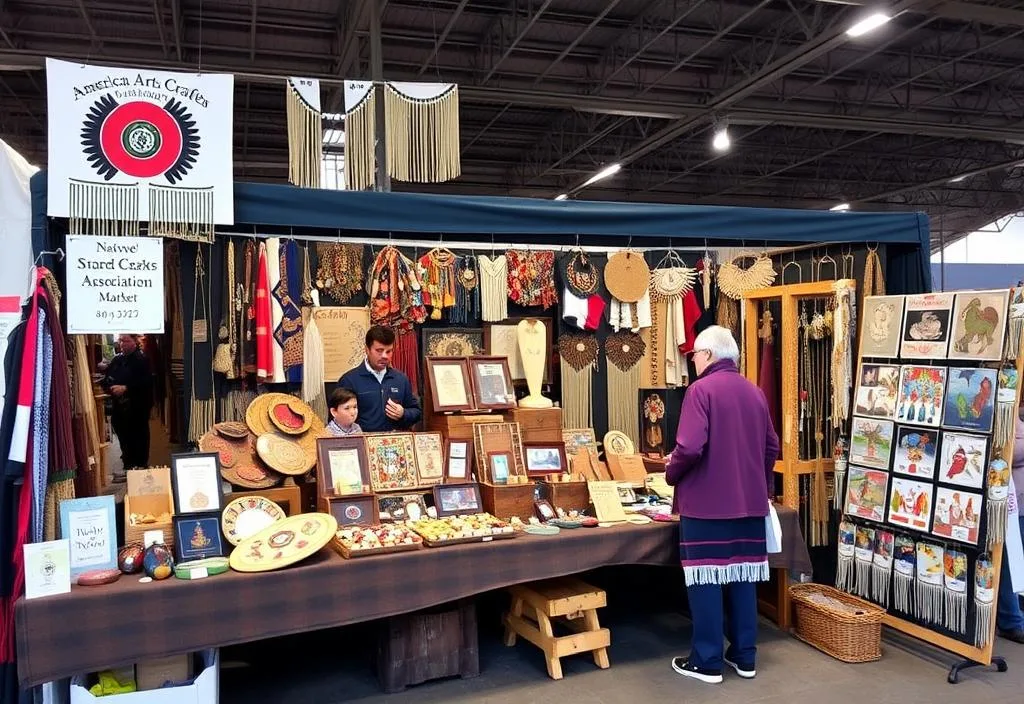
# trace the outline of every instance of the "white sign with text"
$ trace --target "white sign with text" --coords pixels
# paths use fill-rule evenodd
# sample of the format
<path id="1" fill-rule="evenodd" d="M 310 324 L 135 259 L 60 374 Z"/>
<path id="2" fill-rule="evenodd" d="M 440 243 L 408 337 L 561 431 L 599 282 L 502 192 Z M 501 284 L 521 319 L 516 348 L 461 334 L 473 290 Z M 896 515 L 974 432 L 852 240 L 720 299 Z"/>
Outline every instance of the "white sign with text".
<path id="1" fill-rule="evenodd" d="M 143 237 L 67 235 L 67 309 L 69 334 L 163 333 L 164 329 L 164 260 L 162 238 Z"/>

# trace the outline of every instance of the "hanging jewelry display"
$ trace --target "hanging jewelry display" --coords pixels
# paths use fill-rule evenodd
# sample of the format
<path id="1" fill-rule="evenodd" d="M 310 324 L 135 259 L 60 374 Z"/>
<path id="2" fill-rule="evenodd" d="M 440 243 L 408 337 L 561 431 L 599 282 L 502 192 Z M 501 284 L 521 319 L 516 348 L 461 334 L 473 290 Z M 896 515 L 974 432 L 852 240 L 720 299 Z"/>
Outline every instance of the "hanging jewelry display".
<path id="1" fill-rule="evenodd" d="M 139 201 L 139 193 L 137 184 L 122 184 L 96 183 L 69 179 L 69 234 L 79 234 L 103 236 L 140 236 Z"/>
<path id="2" fill-rule="evenodd" d="M 739 300 L 746 292 L 771 286 L 777 275 L 772 260 L 765 254 L 755 254 L 748 252 L 742 252 L 720 266 L 718 270 L 718 282 L 719 290 L 731 299 Z M 745 259 L 753 259 L 753 263 L 747 268 L 741 268 L 740 263 Z"/>
<path id="3" fill-rule="evenodd" d="M 343 88 L 345 111 L 344 119 L 345 139 L 345 149 L 344 172 L 346 190 L 365 190 L 373 187 L 376 179 L 375 156 L 376 134 L 376 94 L 373 83 L 368 81 L 345 81 Z"/>
<path id="4" fill-rule="evenodd" d="M 441 320 L 445 310 L 454 306 L 456 302 L 456 267 L 457 259 L 456 255 L 446 248 L 440 247 L 431 250 L 418 260 L 419 272 L 423 288 L 423 304 L 431 308 L 430 319 L 436 321 Z"/>
<path id="5" fill-rule="evenodd" d="M 223 295 L 223 308 L 222 321 L 218 334 L 219 343 L 215 351 L 212 367 L 215 372 L 224 374 L 228 380 L 236 378 L 237 372 L 235 361 L 237 348 L 235 337 L 236 331 L 234 242 L 229 238 L 226 250 L 226 276 L 224 280 Z"/>
<path id="6" fill-rule="evenodd" d="M 506 254 L 508 295 L 509 299 L 521 306 L 527 307 L 536 306 L 546 309 L 558 303 L 558 297 L 554 279 L 554 253 L 550 251 L 510 250 Z"/>
<path id="7" fill-rule="evenodd" d="M 927 543 L 917 543 L 916 590 L 917 617 L 926 622 L 941 625 L 943 613 L 944 548 L 940 546 Z"/>
<path id="8" fill-rule="evenodd" d="M 993 606 L 995 599 L 995 571 L 990 554 L 984 554 L 979 556 L 976 562 L 974 585 L 975 615 L 975 626 L 974 643 L 976 647 L 981 648 L 987 646 L 990 638 Z"/>
<path id="9" fill-rule="evenodd" d="M 1013 440 L 1017 414 L 1017 392 L 1019 379 L 1016 367 L 1008 366 L 999 370 L 997 378 L 996 411 L 993 434 L 993 446 L 998 448 L 1005 447 Z"/>
<path id="10" fill-rule="evenodd" d="M 889 531 L 876 530 L 874 550 L 872 565 L 872 597 L 875 602 L 888 608 L 890 597 L 891 577 L 893 565 L 894 546 L 895 534 Z"/>
<path id="11" fill-rule="evenodd" d="M 318 79 L 289 77 L 286 82 L 286 109 L 289 156 L 289 183 L 304 188 L 320 188 L 321 165 L 323 146 L 323 131 L 320 95 L 320 83 Z"/>
<path id="12" fill-rule="evenodd" d="M 497 255 L 493 254 L 489 257 L 483 254 L 478 257 L 480 279 L 482 320 L 486 322 L 501 322 L 508 318 L 509 283 L 507 259 L 505 255 Z"/>
<path id="13" fill-rule="evenodd" d="M 872 592 L 871 584 L 875 534 L 876 530 L 857 525 L 855 541 L 855 563 L 856 579 L 855 594 L 866 599 L 871 598 Z"/>
<path id="14" fill-rule="evenodd" d="M 911 601 L 912 588 L 916 571 L 916 547 L 913 538 L 897 534 L 895 541 L 894 556 L 894 577 L 893 581 L 894 597 L 894 607 L 905 614 L 916 616 L 917 612 Z"/>
<path id="15" fill-rule="evenodd" d="M 961 634 L 966 634 L 967 608 L 967 588 L 968 566 L 966 553 L 950 548 L 946 548 L 944 557 L 943 565 L 945 600 L 945 612 L 944 625 L 948 630 Z"/>
<path id="16" fill-rule="evenodd" d="M 371 323 L 391 327 L 397 334 L 393 363 L 394 367 L 408 376 L 414 388 L 418 388 L 419 370 L 418 346 L 413 326 L 426 320 L 426 309 L 423 304 L 422 287 L 416 265 L 396 248 L 388 245 L 375 257 L 369 276 L 370 317 Z"/>
<path id="17" fill-rule="evenodd" d="M 400 181 L 422 183 L 442 183 L 456 178 L 461 174 L 459 126 L 459 96 L 457 84 L 405 82 L 387 82 L 384 87 L 385 103 L 385 124 L 387 144 L 387 168 L 390 176 Z"/>
<path id="18" fill-rule="evenodd" d="M 1021 348 L 1022 334 L 1024 330 L 1024 287 L 1019 286 L 1010 290 L 1010 301 L 1008 321 L 1008 331 L 1005 344 L 1004 360 L 1016 360 Z"/>
<path id="19" fill-rule="evenodd" d="M 1008 505 L 1011 470 L 1009 464 L 1000 457 L 995 457 L 990 461 L 987 474 L 986 490 L 987 496 L 986 508 L 987 512 L 987 543 L 989 548 L 1005 542 L 1008 516 Z"/>
<path id="20" fill-rule="evenodd" d="M 315 283 L 317 289 L 341 306 L 347 305 L 363 288 L 364 271 L 363 266 L 364 246 L 360 244 L 318 242 L 316 246 L 318 262 Z"/>
<path id="21" fill-rule="evenodd" d="M 665 360 L 665 376 L 666 386 L 682 386 L 689 381 L 686 360 L 679 347 L 687 342 L 683 309 L 683 296 L 692 289 L 697 277 L 696 270 L 686 266 L 673 249 L 666 256 L 650 274 L 649 288 L 653 311 L 658 303 L 664 300 L 666 313 L 663 320 L 658 315 L 652 316 L 652 328 L 659 328 L 657 333 L 652 332 L 652 345 L 656 337 L 663 345 Z M 669 266 L 661 268 L 666 262 Z"/>
<path id="22" fill-rule="evenodd" d="M 826 350 L 823 341 L 825 334 L 823 322 L 815 325 L 814 320 L 823 318 L 819 312 L 809 321 L 807 314 L 806 304 L 802 302 L 800 316 L 801 362 L 799 390 L 803 456 L 816 462 L 814 474 L 807 480 L 809 495 L 810 544 L 816 547 L 827 543 L 827 524 L 829 519 L 827 486 L 823 463 L 825 401 L 828 367 L 825 361 Z"/>
<path id="23" fill-rule="evenodd" d="M 639 414 L 640 361 L 644 354 L 644 342 L 638 334 L 627 332 L 609 334 L 605 342 L 605 352 L 607 360 L 608 414 L 608 429 L 623 432 L 637 446 L 641 445 L 638 428 Z"/>
<path id="24" fill-rule="evenodd" d="M 594 264 L 587 253 L 580 249 L 576 249 L 565 258 L 562 276 L 565 285 L 573 295 L 582 298 L 586 298 L 598 292 L 602 282 L 601 272 Z"/>
<path id="25" fill-rule="evenodd" d="M 854 523 L 847 521 L 841 521 L 839 525 L 838 557 L 836 577 L 836 587 L 842 591 L 852 594 L 856 585 L 854 568 L 855 540 L 857 527 Z"/>
<path id="26" fill-rule="evenodd" d="M 454 324 L 466 325 L 477 322 L 481 316 L 481 293 L 480 280 L 477 270 L 477 261 L 474 256 L 464 255 L 458 258 L 456 265 L 456 299 L 455 306 L 450 310 L 449 321 Z"/>
<path id="27" fill-rule="evenodd" d="M 571 428 L 593 428 L 593 401 L 592 386 L 593 372 L 597 369 L 598 349 L 597 338 L 591 335 L 573 334 L 563 334 L 558 336 L 558 346 L 560 359 L 563 424 Z"/>
<path id="28" fill-rule="evenodd" d="M 842 428 L 846 426 L 849 416 L 849 401 L 851 393 L 853 354 L 852 334 L 855 327 L 853 313 L 851 307 L 853 289 L 839 281 L 834 284 L 835 297 L 832 321 L 831 389 L 831 414 L 833 428 Z"/>
<path id="29" fill-rule="evenodd" d="M 196 358 L 199 347 L 206 340 L 198 341 L 193 338 L 191 353 L 191 388 L 190 421 L 188 437 L 190 441 L 195 442 L 213 427 L 215 422 L 216 404 L 213 391 L 214 385 L 212 369 L 210 371 L 210 397 L 205 399 L 199 399 L 196 388 Z M 208 290 L 205 285 L 205 272 L 201 245 L 197 245 L 196 252 L 193 309 L 193 320 L 204 319 L 208 316 Z"/>

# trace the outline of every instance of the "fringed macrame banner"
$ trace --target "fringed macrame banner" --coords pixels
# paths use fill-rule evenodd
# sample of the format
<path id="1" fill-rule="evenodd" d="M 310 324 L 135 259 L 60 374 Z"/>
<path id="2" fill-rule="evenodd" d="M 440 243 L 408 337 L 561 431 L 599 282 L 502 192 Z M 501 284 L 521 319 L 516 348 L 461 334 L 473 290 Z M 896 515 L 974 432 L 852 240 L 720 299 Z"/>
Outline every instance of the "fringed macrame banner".
<path id="1" fill-rule="evenodd" d="M 640 447 L 639 412 L 640 362 L 645 352 L 645 344 L 639 335 L 631 332 L 618 332 L 607 336 L 605 343 L 605 349 L 607 361 L 608 419 L 608 429 L 620 431 L 627 435 L 636 447 Z"/>
<path id="2" fill-rule="evenodd" d="M 1006 447 L 1013 439 L 1017 416 L 1017 400 L 1018 374 L 1015 367 L 1006 367 L 999 370 L 997 377 L 996 414 L 994 419 L 993 442 L 993 447 L 998 448 Z"/>
<path id="3" fill-rule="evenodd" d="M 214 238 L 214 188 L 191 188 L 151 185 L 149 187 L 149 220 L 148 235 L 153 236 L 171 238 L 195 242 L 212 243 Z"/>
<path id="4" fill-rule="evenodd" d="M 967 608 L 967 580 L 968 566 L 966 553 L 951 548 L 947 548 L 944 560 L 945 612 L 944 625 L 948 630 L 961 634 L 966 634 Z"/>
<path id="5" fill-rule="evenodd" d="M 376 101 L 374 87 L 371 82 L 355 81 L 344 81 L 344 94 L 345 114 L 344 118 L 345 140 L 345 162 L 344 167 L 346 190 L 367 190 L 375 185 Z"/>
<path id="6" fill-rule="evenodd" d="M 989 548 L 1005 542 L 1008 516 L 1008 505 L 1011 470 L 1009 464 L 1001 458 L 993 458 L 989 465 L 987 483 L 987 517 L 988 521 L 987 542 Z"/>
<path id="7" fill-rule="evenodd" d="M 926 622 L 941 626 L 943 619 L 943 588 L 944 574 L 943 570 L 944 548 L 937 545 L 926 543 L 918 543 L 916 547 L 917 556 L 916 569 L 916 595 L 917 611 L 916 616 Z"/>
<path id="8" fill-rule="evenodd" d="M 136 236 L 140 235 L 139 202 L 139 184 L 125 184 L 98 183 L 69 179 L 69 234 L 77 234 L 107 236 Z"/>
<path id="9" fill-rule="evenodd" d="M 831 410 L 833 428 L 844 428 L 848 422 L 852 379 L 852 337 L 855 326 L 851 306 L 851 289 L 840 282 L 834 284 L 835 296 L 835 308 L 833 313 L 832 336 L 833 334 L 831 363 L 832 379 L 831 389 L 832 393 Z"/>
<path id="10" fill-rule="evenodd" d="M 856 579 L 855 594 L 869 600 L 872 596 L 872 571 L 875 535 L 875 529 L 858 526 L 856 530 L 855 547 L 855 565 Z"/>
<path id="11" fill-rule="evenodd" d="M 286 105 L 288 132 L 289 160 L 289 182 L 302 188 L 319 188 L 321 181 L 321 162 L 323 147 L 323 135 L 320 93 L 320 83 L 318 79 L 289 77 L 287 81 L 286 92 Z"/>
<path id="12" fill-rule="evenodd" d="M 570 428 L 593 428 L 593 395 L 592 391 L 593 373 L 597 368 L 598 348 L 596 337 L 588 335 L 563 334 L 558 337 L 561 378 L 563 425 Z"/>
<path id="13" fill-rule="evenodd" d="M 901 535 L 895 538 L 894 561 L 894 607 L 899 611 L 908 615 L 917 616 L 917 611 L 915 605 L 912 601 L 912 587 L 916 570 L 916 547 L 913 538 Z"/>
<path id="14" fill-rule="evenodd" d="M 979 648 L 987 647 L 991 635 L 992 613 L 995 596 L 995 572 L 991 555 L 985 554 L 978 557 L 976 562 L 974 591 L 975 609 L 975 624 L 974 645 Z"/>
<path id="15" fill-rule="evenodd" d="M 875 602 L 888 608 L 890 597 L 891 577 L 893 566 L 894 545 L 895 537 L 894 533 L 882 530 L 876 530 L 872 568 L 872 597 Z"/>
<path id="16" fill-rule="evenodd" d="M 399 82 L 387 82 L 385 86 L 386 131 L 388 172 L 392 178 L 405 182 L 440 183 L 455 179 L 461 174 L 460 151 L 459 104 L 458 86 L 454 84 Z"/>
<path id="17" fill-rule="evenodd" d="M 855 586 L 855 575 L 853 567 L 855 550 L 856 525 L 847 521 L 842 521 L 839 526 L 838 557 L 836 576 L 836 588 L 848 593 L 853 593 Z"/>

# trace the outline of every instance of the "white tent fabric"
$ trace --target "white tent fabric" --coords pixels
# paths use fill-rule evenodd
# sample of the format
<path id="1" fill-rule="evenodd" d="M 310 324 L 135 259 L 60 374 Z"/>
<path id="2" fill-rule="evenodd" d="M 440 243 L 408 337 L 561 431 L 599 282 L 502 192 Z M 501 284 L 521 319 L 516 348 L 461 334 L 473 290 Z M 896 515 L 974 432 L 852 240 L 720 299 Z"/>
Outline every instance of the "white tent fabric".
<path id="1" fill-rule="evenodd" d="M 30 164 L 16 151 L 0 138 L 0 251 L 4 252 L 0 260 L 0 296 L 26 296 L 29 291 L 29 269 L 33 262 L 31 238 L 31 205 L 29 181 L 38 168 Z"/>

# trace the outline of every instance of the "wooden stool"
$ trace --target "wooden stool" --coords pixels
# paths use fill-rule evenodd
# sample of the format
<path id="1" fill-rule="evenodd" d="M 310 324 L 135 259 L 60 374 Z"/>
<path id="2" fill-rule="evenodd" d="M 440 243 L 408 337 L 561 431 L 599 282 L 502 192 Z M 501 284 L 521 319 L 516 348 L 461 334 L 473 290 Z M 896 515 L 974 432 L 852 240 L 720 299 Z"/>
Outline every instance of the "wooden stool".
<path id="1" fill-rule="evenodd" d="M 599 626 L 597 609 L 607 605 L 606 592 L 575 578 L 569 577 L 529 583 L 511 587 L 512 603 L 511 610 L 505 617 L 505 646 L 514 646 L 518 634 L 544 651 L 549 676 L 556 681 L 563 678 L 560 657 L 592 651 L 595 664 L 602 669 L 610 667 L 607 650 L 610 645 L 610 630 Z M 554 636 L 552 619 L 575 633 L 565 636 Z"/>

